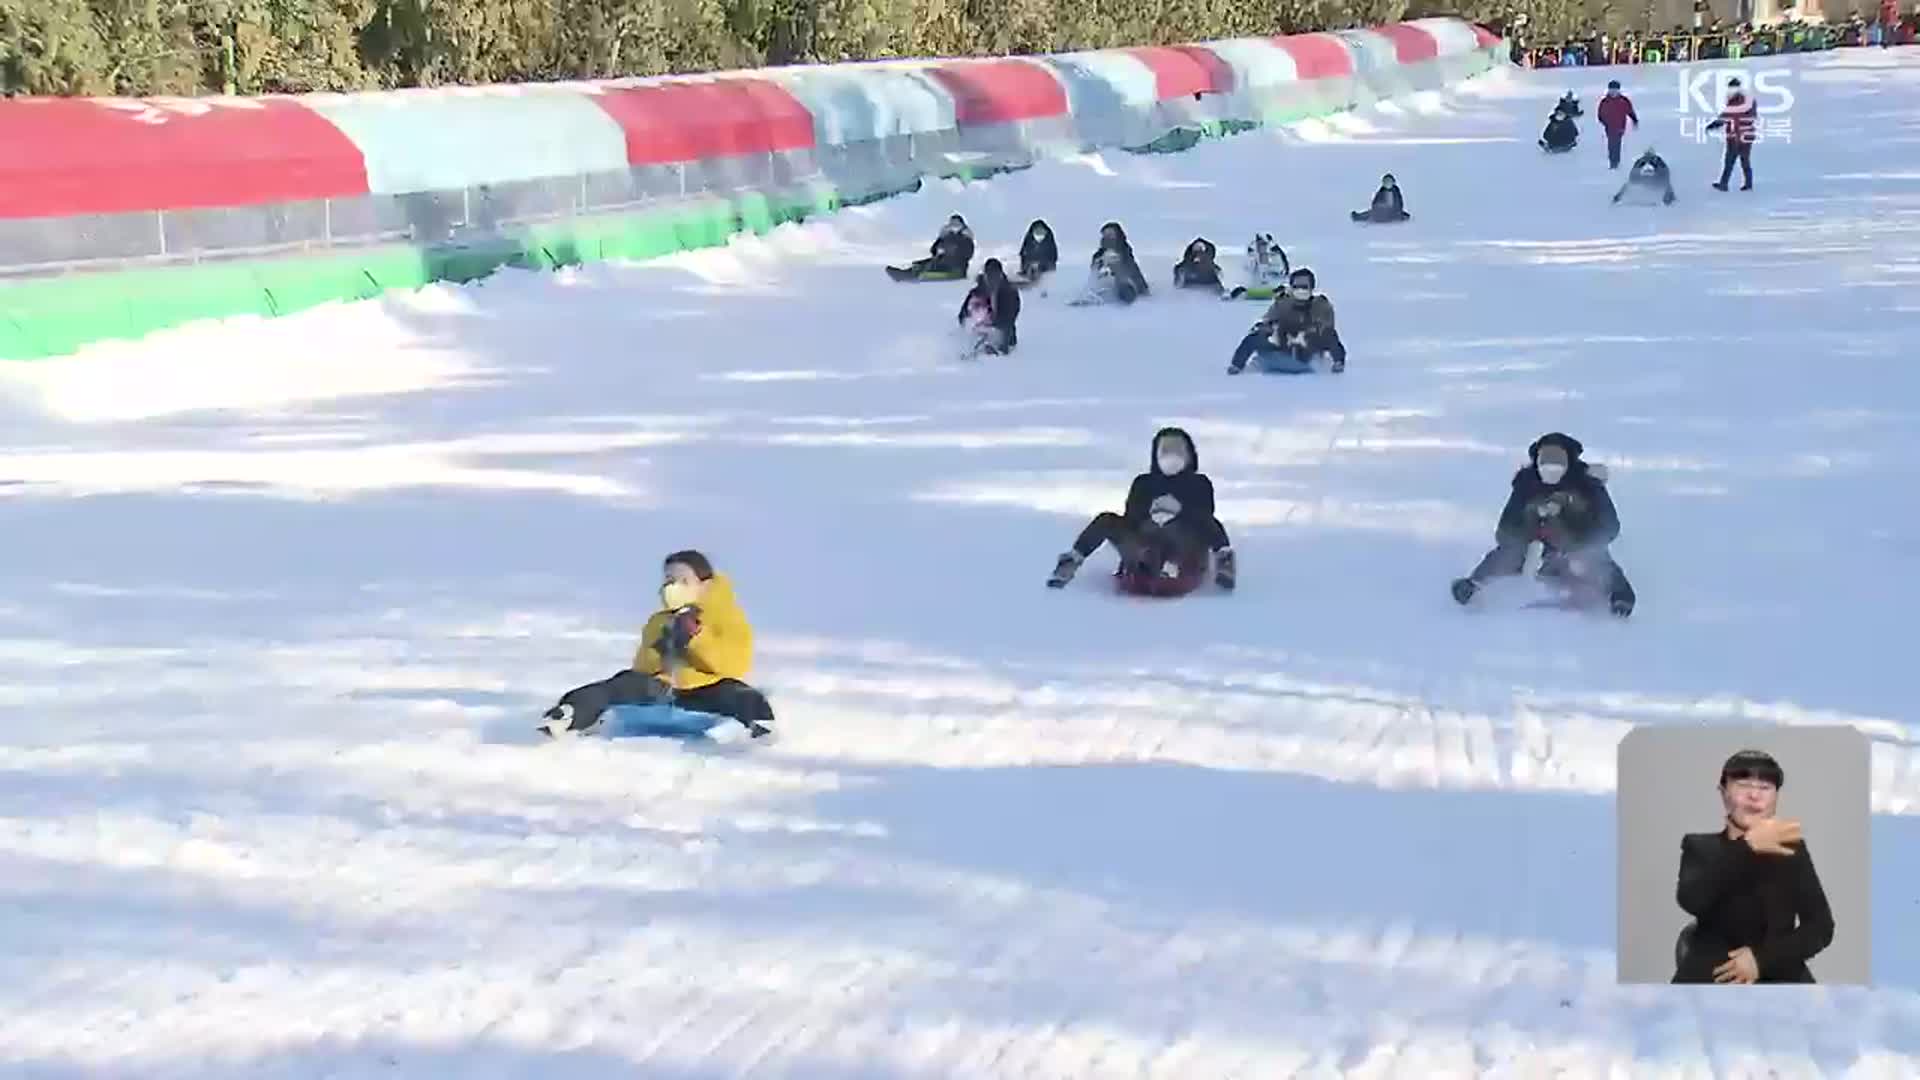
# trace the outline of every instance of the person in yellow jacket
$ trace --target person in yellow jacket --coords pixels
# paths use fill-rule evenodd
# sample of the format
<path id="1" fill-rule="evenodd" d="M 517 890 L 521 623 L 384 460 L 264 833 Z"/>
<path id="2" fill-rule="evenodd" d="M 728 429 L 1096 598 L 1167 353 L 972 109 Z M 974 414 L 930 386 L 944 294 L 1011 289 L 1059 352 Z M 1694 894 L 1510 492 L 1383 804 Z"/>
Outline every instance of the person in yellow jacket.
<path id="1" fill-rule="evenodd" d="M 571 689 L 545 715 L 540 729 L 548 734 L 592 729 L 609 706 L 671 702 L 685 709 L 730 717 L 748 728 L 754 738 L 769 736 L 774 716 L 765 695 L 744 681 L 752 663 L 753 633 L 726 574 L 716 573 L 705 554 L 687 549 L 671 554 L 663 561 L 662 607 L 646 622 L 632 666 L 604 680 Z"/>

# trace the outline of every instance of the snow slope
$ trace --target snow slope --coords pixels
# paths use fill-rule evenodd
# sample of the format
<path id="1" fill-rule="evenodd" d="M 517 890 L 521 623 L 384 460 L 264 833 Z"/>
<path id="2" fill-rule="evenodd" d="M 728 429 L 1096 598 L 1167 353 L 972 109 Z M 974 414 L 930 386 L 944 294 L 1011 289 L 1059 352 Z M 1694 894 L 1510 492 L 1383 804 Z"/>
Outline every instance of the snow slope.
<path id="1" fill-rule="evenodd" d="M 1678 137 L 1678 93 L 1666 69 L 1623 73 L 1680 188 L 1675 208 L 1614 208 L 1599 145 L 1547 160 L 1532 145 L 1553 99 L 1571 84 L 1591 106 L 1612 71 L 1498 75 L 1466 89 L 1168 157 L 1093 156 L 966 188 L 954 185 L 655 264 L 521 275 L 264 322 L 238 319 L 0 372 L 0 705 L 0 1075 L 12 1077 L 1909 1076 L 1920 1070 L 1920 747 L 1907 635 L 1920 565 L 1920 382 L 1909 353 L 1920 312 L 1920 50 L 1844 51 L 1795 61 L 1793 141 L 1758 148 L 1756 192 L 1709 191 L 1719 152 Z M 1874 738 L 1875 987 L 1738 994 L 1614 985 L 1614 744 L 1633 723 L 1856 723 Z M 699 545 L 735 575 L 786 732 L 760 752 L 601 743 L 529 746 L 526 728 L 559 691 L 625 664 L 666 550 Z M 1480 555 L 1527 441 L 1557 427 L 1610 466 L 1641 609 L 1632 621 L 1457 610 L 1445 587 Z M 1079 267 L 1105 219 L 1124 221 L 1159 293 L 1131 310 L 1074 309 L 1030 294 L 1017 356 L 969 368 L 945 356 L 958 285 L 891 285 L 878 265 L 911 257 L 955 210 L 1004 258 L 1031 217 L 1051 220 Z M 1154 604 L 1109 596 L 1103 554 L 1063 593 L 1041 583 L 1086 516 L 1116 504 L 1162 423 L 1192 430 L 1242 558 L 1240 591 Z M 1227 378 L 1226 357 L 1259 308 L 1164 294 L 1176 253 L 1196 233 L 1235 253 L 1254 229 L 1273 230 L 1338 305 L 1353 360 L 1339 379 Z M 1391 169 L 1416 221 L 1368 231 L 1345 220 Z"/>

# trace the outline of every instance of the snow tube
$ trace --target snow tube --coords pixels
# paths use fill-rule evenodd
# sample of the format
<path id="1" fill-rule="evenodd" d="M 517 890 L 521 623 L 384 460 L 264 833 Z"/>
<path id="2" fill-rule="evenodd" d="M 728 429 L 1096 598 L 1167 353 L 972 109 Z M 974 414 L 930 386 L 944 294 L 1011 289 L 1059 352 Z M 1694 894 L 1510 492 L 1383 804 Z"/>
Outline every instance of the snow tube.
<path id="1" fill-rule="evenodd" d="M 609 709 L 604 722 L 605 732 L 608 738 L 645 737 L 700 737 L 721 724 L 732 722 L 730 718 L 667 704 L 617 705 Z"/>
<path id="2" fill-rule="evenodd" d="M 1125 595 L 1168 598 L 1183 596 L 1195 591 L 1203 581 L 1210 564 L 1210 553 L 1201 548 L 1180 553 L 1176 558 L 1177 574 L 1169 577 L 1163 569 L 1158 571 L 1139 566 L 1124 566 L 1115 578 L 1117 590 Z"/>

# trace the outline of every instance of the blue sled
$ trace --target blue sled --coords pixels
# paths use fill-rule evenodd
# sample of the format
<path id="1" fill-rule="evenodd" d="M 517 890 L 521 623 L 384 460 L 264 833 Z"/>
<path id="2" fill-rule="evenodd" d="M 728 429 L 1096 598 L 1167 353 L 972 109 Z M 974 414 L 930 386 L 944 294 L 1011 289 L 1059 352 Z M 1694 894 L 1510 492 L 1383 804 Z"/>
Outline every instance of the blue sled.
<path id="1" fill-rule="evenodd" d="M 694 711 L 670 704 L 650 704 L 646 705 L 617 705 L 609 708 L 604 721 L 605 735 L 610 738 L 653 737 L 688 738 L 705 738 L 712 729 L 726 723 L 735 723 L 730 718 L 710 713 Z"/>
<path id="2" fill-rule="evenodd" d="M 1311 358 L 1289 351 L 1263 351 L 1255 354 L 1250 361 L 1250 366 L 1261 372 L 1271 374 L 1309 374 L 1315 371 Z"/>

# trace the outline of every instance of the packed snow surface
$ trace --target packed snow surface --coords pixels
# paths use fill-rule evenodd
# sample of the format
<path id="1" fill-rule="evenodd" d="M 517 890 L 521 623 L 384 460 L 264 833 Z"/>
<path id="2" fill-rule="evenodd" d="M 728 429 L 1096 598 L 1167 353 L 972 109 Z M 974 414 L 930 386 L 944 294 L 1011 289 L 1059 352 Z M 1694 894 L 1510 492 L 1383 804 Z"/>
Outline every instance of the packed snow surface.
<path id="1" fill-rule="evenodd" d="M 1920 121 L 1920 49 L 1840 51 L 1791 61 L 1791 138 L 1758 147 L 1755 191 L 1713 192 L 1720 148 L 1683 137 L 1673 68 L 1500 73 L 1460 89 L 1159 157 L 1109 153 L 918 194 L 656 263 L 498 277 L 274 320 L 230 319 L 0 372 L 0 704 L 0 1074 L 10 1077 L 1463 1077 L 1915 1076 L 1920 1068 L 1920 740 L 1910 634 L 1920 581 Z M 1754 992 L 1615 985 L 1615 742 L 1635 723 L 1854 723 L 1873 739 L 1875 986 Z M 735 577 L 784 732 L 772 747 L 532 740 L 531 724 L 560 691 L 626 664 L 668 550 L 697 545 Z M 1625 527 L 1616 551 L 1641 596 L 1635 618 L 1456 608 L 1446 587 L 1481 555 L 1528 441 L 1558 428 L 1608 466 Z M 1241 588 L 1162 603 L 1113 596 L 1103 553 L 1063 592 L 1042 581 L 1090 514 L 1116 508 L 1161 424 L 1191 430 L 1240 555 Z M 1253 231 L 1271 231 L 1335 302 L 1352 359 L 1341 377 L 1226 376 L 1228 354 L 1261 307 L 1170 294 L 1168 270 L 1191 237 L 1214 239 L 1231 267 Z M 891 284 L 879 267 L 914 257 L 953 211 L 1005 260 L 1032 217 L 1056 227 L 1067 272 L 1046 297 L 1029 292 L 1016 355 L 963 365 L 949 341 L 962 286 Z M 1591 108 L 1617 75 L 1640 106 L 1627 154 L 1655 144 L 1676 169 L 1676 206 L 1618 207 Z M 1125 223 L 1157 292 L 1129 310 L 1065 305 L 1106 219 Z M 1571 87 L 1589 108 L 1577 153 L 1549 158 L 1534 145 L 1554 98 Z M 1391 170 L 1414 220 L 1374 229 L 1347 220 Z"/>

